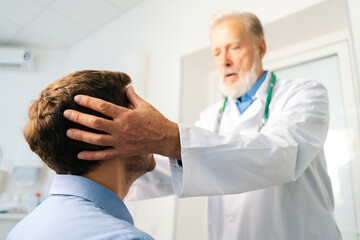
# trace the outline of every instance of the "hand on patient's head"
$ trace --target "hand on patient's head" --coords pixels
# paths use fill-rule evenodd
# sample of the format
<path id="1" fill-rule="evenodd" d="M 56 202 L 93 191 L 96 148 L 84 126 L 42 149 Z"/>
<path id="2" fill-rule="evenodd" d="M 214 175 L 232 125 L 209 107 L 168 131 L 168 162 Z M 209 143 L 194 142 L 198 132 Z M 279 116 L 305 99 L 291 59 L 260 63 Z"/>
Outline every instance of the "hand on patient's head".
<path id="1" fill-rule="evenodd" d="M 75 128 L 96 133 L 103 133 L 103 132 L 91 129 L 71 121 L 69 121 L 63 117 L 63 112 L 67 109 L 74 109 L 89 114 L 99 116 L 103 118 L 109 118 L 102 114 L 87 108 L 82 107 L 73 101 L 74 97 L 79 94 L 85 94 L 103 99 L 117 105 L 128 106 L 128 101 L 125 92 L 127 86 L 131 81 L 130 77 L 123 73 L 118 72 L 86 70 L 72 73 L 58 80 L 51 84 L 42 91 L 39 98 L 30 106 L 28 114 L 29 119 L 24 129 L 24 135 L 30 147 L 47 165 L 58 173 L 63 174 L 72 174 L 81 175 L 101 164 L 99 161 L 82 161 L 77 158 L 77 154 L 82 151 L 87 150 L 93 151 L 106 149 L 106 146 L 97 146 L 90 144 L 73 140 L 67 137 L 65 133 L 70 128 Z"/>
<path id="2" fill-rule="evenodd" d="M 103 159 L 104 160 L 117 157 L 126 157 L 140 154 L 157 153 L 166 156 L 180 158 L 180 144 L 179 133 L 177 124 L 168 120 L 156 109 L 150 104 L 145 101 L 135 93 L 131 86 L 126 91 L 127 98 L 132 106 L 131 109 L 124 108 L 99 99 L 87 96 L 80 96 L 76 99 L 77 103 L 84 107 L 90 108 L 111 118 L 111 120 L 95 117 L 76 111 L 65 111 L 64 116 L 70 120 L 94 129 L 108 133 L 106 134 L 98 134 L 86 132 L 75 129 L 71 129 L 67 132 L 67 136 L 73 139 L 93 144 L 110 146 L 113 147 L 102 151 L 85 151 L 80 153 L 78 157 L 85 160 Z"/>

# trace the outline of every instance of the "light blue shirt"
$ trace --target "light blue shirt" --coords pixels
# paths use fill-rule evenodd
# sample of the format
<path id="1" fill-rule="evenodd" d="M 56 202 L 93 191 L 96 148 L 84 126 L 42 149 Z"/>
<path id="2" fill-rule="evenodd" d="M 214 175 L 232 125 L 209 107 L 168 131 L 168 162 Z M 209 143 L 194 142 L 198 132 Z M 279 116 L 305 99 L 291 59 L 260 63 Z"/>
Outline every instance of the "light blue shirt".
<path id="1" fill-rule="evenodd" d="M 248 107 L 256 100 L 255 95 L 257 91 L 264 81 L 266 77 L 267 73 L 267 71 L 264 72 L 264 73 L 255 83 L 246 93 L 244 93 L 242 97 L 237 99 L 236 102 L 236 104 L 241 114 L 243 114 Z"/>
<path id="2" fill-rule="evenodd" d="M 114 240 L 137 239 L 149 240 L 154 238 L 134 227 L 132 217 L 122 200 L 113 192 L 107 188 L 95 182 L 84 177 L 72 175 L 56 175 L 53 181 L 50 191 L 51 196 L 47 198 L 44 202 L 18 224 L 15 227 L 8 236 L 8 240 L 73 240 L 86 240 L 105 240 L 109 239 Z"/>

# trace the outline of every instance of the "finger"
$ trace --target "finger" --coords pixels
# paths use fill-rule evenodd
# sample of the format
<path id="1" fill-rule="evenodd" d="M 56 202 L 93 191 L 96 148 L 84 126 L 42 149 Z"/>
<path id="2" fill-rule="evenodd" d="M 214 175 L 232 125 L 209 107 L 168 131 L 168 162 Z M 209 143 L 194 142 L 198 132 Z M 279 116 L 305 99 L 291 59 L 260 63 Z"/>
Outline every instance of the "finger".
<path id="1" fill-rule="evenodd" d="M 71 110 L 66 110 L 63 114 L 64 117 L 69 120 L 80 124 L 87 127 L 98 130 L 106 132 L 110 132 L 112 128 L 112 121 L 110 120 L 99 117 L 92 115 L 87 114 L 74 110 L 69 109 Z"/>
<path id="2" fill-rule="evenodd" d="M 134 110 L 135 108 L 135 106 L 130 102 L 129 101 L 128 109 Z"/>
<path id="3" fill-rule="evenodd" d="M 108 148 L 108 149 L 97 151 L 83 151 L 78 154 L 78 159 L 87 160 L 108 160 L 120 157 L 118 151 L 117 151 L 113 148 Z"/>
<path id="4" fill-rule="evenodd" d="M 104 146 L 113 146 L 114 142 L 114 138 L 110 135 L 106 134 L 101 134 L 89 132 L 77 129 L 68 129 L 66 133 L 66 135 L 70 138 L 74 140 L 80 141 L 95 145 Z"/>
<path id="5" fill-rule="evenodd" d="M 89 108 L 112 118 L 115 118 L 118 114 L 128 110 L 128 109 L 111 103 L 98 98 L 96 98 L 84 95 L 77 95 L 74 97 L 74 101 L 78 104 L 84 107 Z"/>
<path id="6" fill-rule="evenodd" d="M 138 105 L 144 102 L 145 102 L 141 97 L 136 94 L 133 87 L 131 86 L 127 88 L 126 93 L 128 99 L 131 104 L 136 108 L 138 107 Z"/>

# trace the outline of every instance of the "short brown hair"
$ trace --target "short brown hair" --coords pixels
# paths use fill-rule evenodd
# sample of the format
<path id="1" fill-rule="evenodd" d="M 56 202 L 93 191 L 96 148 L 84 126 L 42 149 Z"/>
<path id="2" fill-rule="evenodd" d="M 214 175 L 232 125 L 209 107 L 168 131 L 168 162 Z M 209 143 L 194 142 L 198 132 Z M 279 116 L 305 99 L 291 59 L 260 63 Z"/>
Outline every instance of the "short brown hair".
<path id="1" fill-rule="evenodd" d="M 72 73 L 52 83 L 41 92 L 39 99 L 32 103 L 29 109 L 28 114 L 29 120 L 24 128 L 24 136 L 30 147 L 44 162 L 58 174 L 63 174 L 84 175 L 89 171 L 100 165 L 101 161 L 86 161 L 77 159 L 77 154 L 81 151 L 88 150 L 92 151 L 106 148 L 72 140 L 65 135 L 68 128 L 76 128 L 93 132 L 99 132 L 75 123 L 68 120 L 63 117 L 63 112 L 67 109 L 72 109 L 97 116 L 106 117 L 101 114 L 92 110 L 77 105 L 74 101 L 74 96 L 81 94 L 87 95 L 99 98 L 121 106 L 128 107 L 128 102 L 125 91 L 127 86 L 131 81 L 130 77 L 124 73 L 107 71 L 84 70 Z"/>

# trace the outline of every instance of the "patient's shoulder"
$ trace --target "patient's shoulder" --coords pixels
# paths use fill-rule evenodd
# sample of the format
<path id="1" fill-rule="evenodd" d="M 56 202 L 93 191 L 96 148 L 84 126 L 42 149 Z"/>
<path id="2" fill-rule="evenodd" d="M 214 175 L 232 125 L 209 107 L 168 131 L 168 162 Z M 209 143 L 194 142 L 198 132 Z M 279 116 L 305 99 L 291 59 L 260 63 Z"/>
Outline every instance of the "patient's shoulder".
<path id="1" fill-rule="evenodd" d="M 8 240 L 16 239 L 29 240 L 35 239 L 39 240 L 46 239 L 58 240 L 63 239 L 147 239 L 152 239 L 150 236 L 135 227 L 131 223 L 108 214 L 94 203 L 81 198 L 72 196 L 60 196 L 58 197 L 50 197 L 30 214 L 19 223 L 15 227 L 8 236 Z"/>

